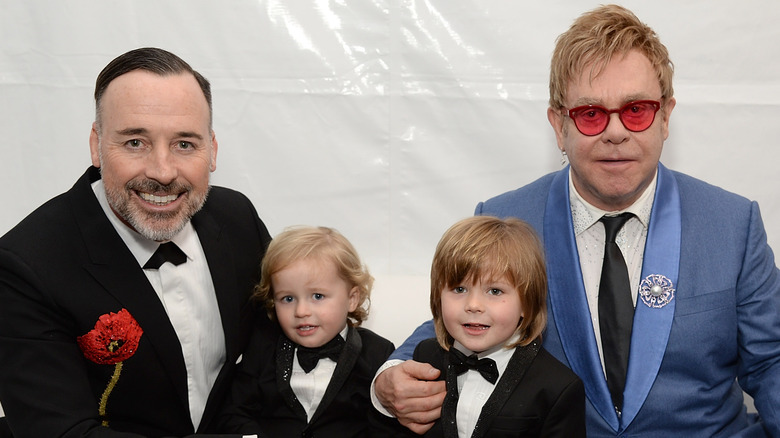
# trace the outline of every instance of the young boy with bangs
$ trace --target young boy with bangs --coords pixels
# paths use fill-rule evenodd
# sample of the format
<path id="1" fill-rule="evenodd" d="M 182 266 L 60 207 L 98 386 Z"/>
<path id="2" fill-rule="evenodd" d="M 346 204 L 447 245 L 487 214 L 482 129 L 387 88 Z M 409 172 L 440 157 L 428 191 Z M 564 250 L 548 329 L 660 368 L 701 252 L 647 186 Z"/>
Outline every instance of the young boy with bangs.
<path id="1" fill-rule="evenodd" d="M 436 336 L 420 343 L 414 353 L 414 360 L 429 363 L 441 371 L 440 378 L 445 380 L 447 390 L 440 418 L 424 437 L 585 437 L 585 395 L 582 381 L 542 347 L 540 337 L 546 323 L 546 276 L 542 246 L 533 229 L 522 220 L 477 216 L 460 221 L 445 232 L 436 249 L 431 271 L 431 304 Z M 379 423 L 375 436 L 417 436 L 398 423 L 394 430 L 386 429 Z"/>
<path id="2" fill-rule="evenodd" d="M 373 409 L 369 394 L 370 383 L 376 371 L 395 348 L 391 342 L 367 329 L 359 327 L 368 314 L 368 302 L 373 279 L 349 241 L 334 229 L 323 227 L 299 227 L 286 230 L 271 241 L 261 265 L 261 283 L 256 287 L 254 298 L 263 304 L 271 319 L 277 321 L 282 334 L 269 334 L 266 329 L 255 332 L 241 363 L 217 431 L 276 438 L 309 436 L 339 438 L 368 436 L 368 412 Z"/>

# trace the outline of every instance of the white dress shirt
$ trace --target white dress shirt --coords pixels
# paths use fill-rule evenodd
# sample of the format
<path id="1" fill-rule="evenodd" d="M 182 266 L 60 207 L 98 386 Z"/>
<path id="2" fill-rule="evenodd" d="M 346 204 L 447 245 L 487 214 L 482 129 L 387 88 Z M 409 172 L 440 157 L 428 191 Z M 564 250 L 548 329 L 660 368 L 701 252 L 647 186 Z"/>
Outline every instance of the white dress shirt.
<path id="1" fill-rule="evenodd" d="M 599 219 L 606 214 L 611 216 L 626 212 L 634 214 L 617 233 L 616 242 L 622 253 L 628 269 L 633 301 L 635 307 L 639 287 L 647 232 L 654 199 L 657 176 L 653 178 L 652 182 L 635 202 L 624 210 L 607 212 L 590 204 L 582 198 L 573 185 L 570 174 L 569 182 L 571 211 L 583 282 L 586 293 L 594 332 L 603 369 L 604 362 L 601 341 L 598 311 L 598 295 L 604 254 L 605 230 Z"/>
<path id="2" fill-rule="evenodd" d="M 466 438 L 471 437 L 483 407 L 495 388 L 495 385 L 486 380 L 477 370 L 470 369 L 457 377 L 457 386 L 459 395 L 456 414 L 457 429 L 459 438 Z M 498 382 L 506 369 L 508 363 L 515 351 L 514 347 L 510 349 L 503 348 L 503 344 L 482 352 L 477 355 L 479 359 L 485 358 L 494 359 L 498 370 Z M 468 356 L 474 353 L 455 340 L 453 347 Z M 510 343 L 517 339 L 515 335 L 512 340 L 506 342 Z"/>
<path id="3" fill-rule="evenodd" d="M 308 374 L 301 367 L 297 359 L 298 350 L 297 348 L 293 358 L 292 371 L 290 379 L 290 385 L 294 393 L 306 412 L 307 416 L 307 422 L 310 421 L 324 395 L 338 363 L 328 358 L 320 358 L 317 364 Z M 345 326 L 340 333 L 341 337 L 346 340 L 348 329 L 345 322 Z"/>
<path id="4" fill-rule="evenodd" d="M 194 227 L 188 222 L 184 229 L 171 240 L 187 255 L 187 262 L 177 266 L 165 262 L 158 270 L 145 268 L 144 272 L 159 298 L 179 339 L 186 368 L 189 406 L 193 426 L 197 431 L 211 389 L 226 359 L 224 333 L 212 279 L 205 255 Z M 113 213 L 107 201 L 102 180 L 98 180 L 91 186 L 104 212 L 141 267 L 147 262 L 160 244 L 145 238 L 127 226 Z"/>

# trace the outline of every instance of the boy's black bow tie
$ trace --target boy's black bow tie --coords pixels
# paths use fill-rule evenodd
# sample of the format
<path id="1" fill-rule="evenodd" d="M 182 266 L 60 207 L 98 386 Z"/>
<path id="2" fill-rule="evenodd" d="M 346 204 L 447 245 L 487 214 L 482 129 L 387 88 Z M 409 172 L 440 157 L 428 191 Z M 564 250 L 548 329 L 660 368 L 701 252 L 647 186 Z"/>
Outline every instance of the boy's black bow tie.
<path id="1" fill-rule="evenodd" d="M 495 384 L 498 378 L 498 370 L 494 360 L 488 358 L 478 359 L 477 355 L 473 354 L 467 357 L 465 354 L 453 347 L 449 351 L 449 362 L 452 364 L 457 375 L 464 373 L 470 369 L 478 371 L 486 380 L 492 384 Z"/>
<path id="2" fill-rule="evenodd" d="M 330 341 L 322 346 L 313 348 L 298 346 L 297 353 L 298 362 L 305 373 L 308 373 L 315 368 L 319 360 L 319 359 L 327 357 L 335 362 L 337 362 L 345 342 L 341 335 L 338 335 Z"/>

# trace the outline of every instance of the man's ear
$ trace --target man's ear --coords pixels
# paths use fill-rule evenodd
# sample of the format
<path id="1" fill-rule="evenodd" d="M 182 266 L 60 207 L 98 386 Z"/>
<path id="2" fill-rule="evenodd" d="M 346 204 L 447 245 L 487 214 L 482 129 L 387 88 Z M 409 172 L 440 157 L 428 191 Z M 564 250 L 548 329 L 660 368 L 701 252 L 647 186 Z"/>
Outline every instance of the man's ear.
<path id="1" fill-rule="evenodd" d="M 211 131 L 211 147 L 212 145 L 211 154 L 211 162 L 210 171 L 213 172 L 216 170 L 217 162 L 218 142 L 214 131 Z"/>
<path id="2" fill-rule="evenodd" d="M 676 99 L 673 96 L 665 101 L 662 111 L 663 115 L 663 137 L 665 141 L 668 138 L 669 132 L 669 123 L 671 114 L 676 104 Z"/>
<path id="3" fill-rule="evenodd" d="M 563 114 L 559 111 L 555 110 L 551 107 L 548 107 L 547 114 L 548 120 L 554 130 L 559 150 L 564 151 L 564 127 L 563 129 L 564 118 Z"/>
<path id="4" fill-rule="evenodd" d="M 93 166 L 100 168 L 100 141 L 98 129 L 97 122 L 93 122 L 89 138 L 91 159 Z"/>

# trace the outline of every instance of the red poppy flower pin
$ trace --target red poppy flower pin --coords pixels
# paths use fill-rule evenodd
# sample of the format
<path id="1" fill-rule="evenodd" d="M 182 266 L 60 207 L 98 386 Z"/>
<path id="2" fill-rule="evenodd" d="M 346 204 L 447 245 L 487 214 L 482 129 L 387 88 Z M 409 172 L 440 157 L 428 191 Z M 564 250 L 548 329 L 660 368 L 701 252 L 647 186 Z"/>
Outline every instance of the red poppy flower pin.
<path id="1" fill-rule="evenodd" d="M 113 312 L 101 315 L 92 330 L 76 339 L 85 357 L 98 364 L 105 365 L 115 365 L 114 372 L 101 398 L 99 405 L 99 415 L 104 419 L 102 423 L 106 427 L 109 422 L 105 420 L 107 399 L 117 382 L 122 369 L 123 361 L 128 359 L 134 355 L 138 347 L 143 331 L 138 323 L 127 310 L 123 308 L 118 312 Z"/>

